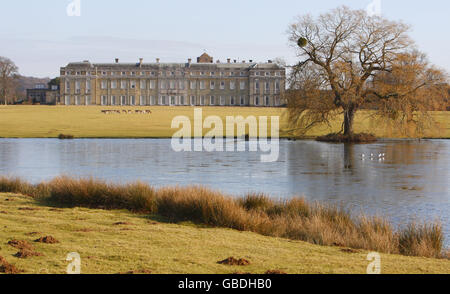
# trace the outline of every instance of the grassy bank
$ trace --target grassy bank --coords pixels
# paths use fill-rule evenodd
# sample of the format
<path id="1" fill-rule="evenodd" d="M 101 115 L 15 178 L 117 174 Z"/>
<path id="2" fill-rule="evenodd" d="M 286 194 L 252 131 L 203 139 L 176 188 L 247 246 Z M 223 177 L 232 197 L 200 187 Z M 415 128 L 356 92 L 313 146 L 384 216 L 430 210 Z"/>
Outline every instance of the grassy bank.
<path id="1" fill-rule="evenodd" d="M 66 257 L 69 252 L 78 252 L 81 257 L 81 272 L 87 274 L 112 274 L 133 272 L 138 273 L 169 274 L 207 274 L 211 273 L 226 274 L 245 272 L 260 274 L 270 270 L 279 270 L 291 274 L 340 274 L 344 273 L 357 274 L 365 274 L 368 264 L 366 251 L 314 245 L 304 242 L 263 236 L 258 234 L 227 229 L 202 227 L 189 222 L 170 224 L 160 217 L 134 214 L 121 210 L 99 210 L 84 208 L 55 208 L 46 206 L 31 198 L 12 194 L 0 194 L 0 222 L 2 226 L 0 233 L 0 254 L 6 261 L 27 274 L 64 274 L 68 264 Z M 381 265 L 382 273 L 390 274 L 437 273 L 450 274 L 450 261 L 438 259 L 381 254 Z M 6 244 L 13 239 L 29 242 L 41 256 L 22 258 L 14 257 L 19 250 Z M 246 259 L 251 263 L 247 266 L 229 266 L 216 263 L 231 256 Z M 33 240 L 49 235 L 57 239 L 60 243 L 50 244 L 38 243 Z"/>
<path id="2" fill-rule="evenodd" d="M 171 129 L 172 119 L 178 116 L 188 116 L 193 122 L 193 107 L 131 107 L 71 106 L 0 106 L 0 137 L 11 138 L 56 138 L 61 134 L 72 135 L 78 138 L 167 138 L 172 136 L 176 130 Z M 252 116 L 280 116 L 280 123 L 281 137 L 288 137 L 287 109 L 277 108 L 216 107 L 203 107 L 203 117 L 214 115 L 220 116 L 225 123 L 225 116 L 235 116 L 240 115 L 244 117 Z M 385 126 L 370 118 L 371 112 L 363 111 L 357 113 L 355 125 L 355 133 L 374 133 L 377 137 L 390 138 L 400 138 L 405 137 L 395 127 Z M 433 138 L 450 138 L 450 112 L 433 112 L 433 116 L 439 126 L 427 131 L 423 136 Z M 305 135 L 312 137 L 320 136 L 340 131 L 342 122 L 341 118 L 337 118 L 330 126 L 324 125 L 312 129 Z M 101 113 L 105 109 L 137 110 L 142 109 L 151 110 L 152 114 L 114 114 L 108 115 Z M 204 130 L 205 135 L 209 130 Z"/>
<path id="3" fill-rule="evenodd" d="M 19 193 L 32 196 L 41 202 L 59 205 L 63 207 L 80 207 L 110 209 L 125 209 L 137 213 L 151 215 L 158 215 L 174 222 L 190 221 L 197 224 L 258 233 L 262 235 L 304 241 L 319 245 L 345 247 L 395 254 L 439 258 L 443 257 L 443 234 L 440 224 L 411 224 L 401 229 L 396 229 L 383 218 L 362 216 L 352 217 L 349 212 L 337 207 L 313 203 L 307 203 L 304 199 L 296 198 L 284 201 L 274 201 L 263 195 L 251 195 L 238 199 L 234 199 L 220 193 L 200 187 L 172 188 L 155 189 L 143 183 L 137 183 L 126 185 L 117 185 L 91 179 L 77 179 L 61 177 L 48 182 L 33 186 L 18 179 L 0 178 L 0 192 Z"/>

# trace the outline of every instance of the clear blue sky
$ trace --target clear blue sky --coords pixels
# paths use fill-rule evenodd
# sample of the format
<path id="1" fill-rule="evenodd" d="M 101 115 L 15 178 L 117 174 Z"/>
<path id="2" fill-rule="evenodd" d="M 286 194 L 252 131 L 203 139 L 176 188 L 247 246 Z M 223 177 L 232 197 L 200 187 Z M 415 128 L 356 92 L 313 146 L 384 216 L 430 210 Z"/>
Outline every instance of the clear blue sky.
<path id="1" fill-rule="evenodd" d="M 158 57 L 163 61 L 172 61 L 181 62 L 198 56 L 205 50 L 215 58 L 223 61 L 229 57 L 233 59 L 263 61 L 280 57 L 290 62 L 295 62 L 293 51 L 287 45 L 286 29 L 296 15 L 308 13 L 315 15 L 341 5 L 346 5 L 355 8 L 366 8 L 373 0 L 323 0 L 319 1 L 283 0 L 143 0 L 81 0 L 81 17 L 69 17 L 66 12 L 67 5 L 74 0 L 0 0 L 0 56 L 10 57 L 19 67 L 21 74 L 41 77 L 58 75 L 60 67 L 72 61 L 89 60 L 95 62 L 112 62 L 115 57 L 119 57 L 122 61 L 135 62 L 142 56 L 148 63 Z M 412 36 L 417 42 L 421 50 L 427 53 L 432 62 L 450 71 L 450 42 L 449 38 L 450 20 L 450 2 L 446 0 L 389 0 L 382 0 L 382 14 L 390 19 L 401 20 L 413 26 Z"/>

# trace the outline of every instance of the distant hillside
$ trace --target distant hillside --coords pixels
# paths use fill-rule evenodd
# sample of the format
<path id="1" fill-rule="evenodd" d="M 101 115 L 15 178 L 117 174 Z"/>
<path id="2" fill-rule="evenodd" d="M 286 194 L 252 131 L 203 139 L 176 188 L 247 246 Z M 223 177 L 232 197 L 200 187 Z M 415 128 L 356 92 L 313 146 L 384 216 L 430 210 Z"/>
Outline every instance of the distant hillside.
<path id="1" fill-rule="evenodd" d="M 26 89 L 34 88 L 36 84 L 47 84 L 49 83 L 51 79 L 49 78 L 37 78 L 33 77 L 19 76 L 17 79 L 17 86 L 18 84 L 17 91 L 17 100 L 21 100 L 26 98 Z"/>

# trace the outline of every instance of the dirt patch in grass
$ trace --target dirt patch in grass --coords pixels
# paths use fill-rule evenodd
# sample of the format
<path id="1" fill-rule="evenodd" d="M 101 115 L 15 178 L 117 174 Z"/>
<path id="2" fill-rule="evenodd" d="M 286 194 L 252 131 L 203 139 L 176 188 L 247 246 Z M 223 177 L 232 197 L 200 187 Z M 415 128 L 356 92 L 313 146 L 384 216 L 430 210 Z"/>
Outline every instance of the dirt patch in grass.
<path id="1" fill-rule="evenodd" d="M 20 270 L 13 265 L 9 264 L 6 260 L 6 259 L 1 256 L 0 257 L 0 273 L 9 274 L 18 274 L 24 271 Z"/>
<path id="2" fill-rule="evenodd" d="M 354 249 L 348 248 L 343 248 L 339 250 L 341 251 L 341 252 L 353 254 L 355 253 L 359 253 L 360 251 Z"/>
<path id="3" fill-rule="evenodd" d="M 240 258 L 242 259 L 237 259 L 233 257 L 230 257 L 226 259 L 221 261 L 217 262 L 219 264 L 235 266 L 246 266 L 251 264 L 250 261 Z"/>
<path id="4" fill-rule="evenodd" d="M 78 229 L 74 231 L 76 232 L 80 232 L 85 233 L 92 232 L 96 231 L 94 229 L 86 228 L 81 228 L 83 229 Z"/>
<path id="5" fill-rule="evenodd" d="M 16 201 L 14 199 L 10 199 L 8 198 L 4 200 L 7 202 L 11 202 Z"/>
<path id="6" fill-rule="evenodd" d="M 54 244 L 59 243 L 59 241 L 53 237 L 51 236 L 44 236 L 46 237 L 42 237 L 34 241 L 37 242 L 48 244 Z"/>
<path id="7" fill-rule="evenodd" d="M 269 270 L 264 273 L 267 275 L 278 275 L 287 274 L 287 273 L 281 270 Z"/>
<path id="8" fill-rule="evenodd" d="M 48 210 L 51 212 L 65 212 L 61 209 L 56 208 L 52 208 Z"/>
<path id="9" fill-rule="evenodd" d="M 112 225 L 118 226 L 125 225 L 135 225 L 133 223 L 127 222 L 117 222 Z"/>
<path id="10" fill-rule="evenodd" d="M 38 256 L 43 256 L 43 254 L 41 253 L 26 249 L 23 249 L 14 255 L 14 256 L 18 258 L 22 258 L 23 259 Z"/>
<path id="11" fill-rule="evenodd" d="M 5 211 L 0 211 L 0 214 L 9 214 Z"/>
<path id="12" fill-rule="evenodd" d="M 33 251 L 34 249 L 34 248 L 28 241 L 22 240 L 14 240 L 16 239 L 9 241 L 8 244 L 9 245 L 15 248 L 22 250 L 28 250 Z"/>
<path id="13" fill-rule="evenodd" d="M 30 232 L 25 234 L 25 235 L 29 236 L 33 236 L 41 234 L 41 232 Z"/>
<path id="14" fill-rule="evenodd" d="M 147 221 L 147 224 L 152 225 L 158 225 L 161 224 L 155 221 Z"/>
<path id="15" fill-rule="evenodd" d="M 140 269 L 142 270 L 134 270 L 126 272 L 120 273 L 119 274 L 125 275 L 142 274 L 152 274 L 152 271 L 150 270 L 144 269 Z"/>
<path id="16" fill-rule="evenodd" d="M 40 210 L 36 208 L 24 207 L 22 207 L 17 210 L 24 211 L 35 211 Z"/>

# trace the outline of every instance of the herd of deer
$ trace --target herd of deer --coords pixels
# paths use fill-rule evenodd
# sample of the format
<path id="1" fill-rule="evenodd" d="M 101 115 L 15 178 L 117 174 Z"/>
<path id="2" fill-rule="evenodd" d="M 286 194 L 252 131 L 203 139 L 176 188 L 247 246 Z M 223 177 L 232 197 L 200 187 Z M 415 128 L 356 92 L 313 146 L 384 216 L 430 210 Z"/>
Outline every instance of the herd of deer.
<path id="1" fill-rule="evenodd" d="M 132 113 L 139 114 L 151 114 L 153 113 L 149 110 L 114 110 L 102 110 L 101 112 L 104 114 L 134 114 Z"/>

